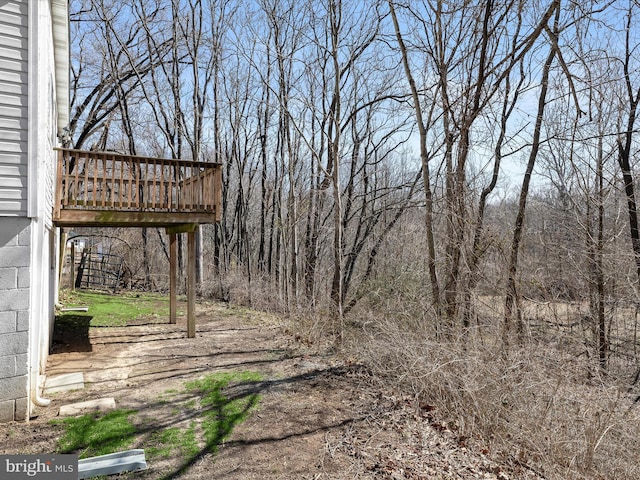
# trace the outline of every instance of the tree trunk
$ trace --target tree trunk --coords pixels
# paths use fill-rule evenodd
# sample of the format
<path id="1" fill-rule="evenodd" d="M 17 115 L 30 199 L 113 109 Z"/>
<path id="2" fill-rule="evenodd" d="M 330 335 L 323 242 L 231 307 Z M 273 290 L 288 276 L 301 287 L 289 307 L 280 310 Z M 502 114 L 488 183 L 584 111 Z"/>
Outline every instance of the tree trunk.
<path id="1" fill-rule="evenodd" d="M 388 0 L 396 36 L 401 53 L 403 66 L 411 91 L 414 111 L 419 132 L 420 154 L 425 200 L 425 215 L 426 241 L 431 292 L 431 303 L 437 317 L 440 311 L 440 294 L 436 264 L 435 243 L 433 213 L 433 198 L 429 165 L 430 156 L 427 147 L 427 129 L 422 114 L 422 108 L 417 87 L 409 63 L 407 51 L 400 29 L 394 5 L 392 0 Z"/>
<path id="2" fill-rule="evenodd" d="M 509 261 L 504 312 L 503 340 L 506 347 L 508 344 L 515 312 L 518 319 L 518 333 L 523 334 L 523 327 L 519 309 L 519 303 L 516 279 L 518 268 L 519 251 L 524 225 L 526 207 L 531 178 L 540 146 L 541 131 L 549 85 L 550 70 L 556 54 L 556 48 L 551 48 L 543 67 L 540 96 L 538 102 L 537 113 L 531 149 L 521 188 L 517 213 L 514 227 Z M 554 35 L 557 30 L 560 8 L 556 11 Z"/>

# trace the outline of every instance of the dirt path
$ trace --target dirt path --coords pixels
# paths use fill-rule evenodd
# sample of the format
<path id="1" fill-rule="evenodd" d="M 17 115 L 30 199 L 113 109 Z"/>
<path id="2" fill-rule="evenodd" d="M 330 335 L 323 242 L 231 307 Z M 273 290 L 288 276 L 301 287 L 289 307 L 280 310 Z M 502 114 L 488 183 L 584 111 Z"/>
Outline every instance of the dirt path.
<path id="1" fill-rule="evenodd" d="M 91 328 L 87 338 L 63 337 L 49 361 L 48 376 L 83 371 L 87 384 L 85 389 L 55 395 L 51 405 L 38 411 L 38 417 L 28 423 L 0 424 L 0 453 L 40 453 L 53 451 L 62 428 L 48 423 L 57 413 L 61 405 L 102 397 L 114 397 L 119 408 L 136 410 L 136 425 L 143 433 L 134 447 L 144 448 L 157 430 L 188 425 L 195 420 L 174 401 L 187 382 L 212 372 L 260 372 L 262 381 L 232 386 L 226 393 L 230 398 L 260 394 L 259 406 L 244 423 L 238 425 L 214 455 L 204 450 L 188 463 L 178 455 L 150 460 L 148 471 L 120 476 L 125 478 L 244 479 L 343 479 L 533 478 L 525 471 L 514 477 L 507 476 L 500 468 L 479 454 L 471 454 L 446 427 L 434 421 L 429 410 L 417 408 L 407 399 L 397 397 L 374 386 L 363 367 L 347 365 L 335 356 L 316 352 L 283 333 L 277 320 L 257 313 L 216 304 L 199 304 L 196 339 L 185 339 L 185 325 L 151 324 L 114 328 Z"/>

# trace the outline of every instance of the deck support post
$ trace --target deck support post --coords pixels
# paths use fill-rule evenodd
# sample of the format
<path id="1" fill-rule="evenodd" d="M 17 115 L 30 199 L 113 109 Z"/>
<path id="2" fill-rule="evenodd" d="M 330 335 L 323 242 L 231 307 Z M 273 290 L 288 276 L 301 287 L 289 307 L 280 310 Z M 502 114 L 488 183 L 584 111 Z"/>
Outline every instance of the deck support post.
<path id="1" fill-rule="evenodd" d="M 188 338 L 194 338 L 196 333 L 195 317 L 196 271 L 196 236 L 197 224 L 193 231 L 188 232 L 188 277 L 187 281 L 188 285 L 188 305 L 187 334 Z"/>
<path id="2" fill-rule="evenodd" d="M 70 273 L 71 291 L 75 291 L 76 287 L 76 283 L 75 258 L 75 241 L 72 241 L 70 248 Z M 65 236 L 65 243 L 67 241 Z"/>
<path id="3" fill-rule="evenodd" d="M 177 305 L 176 298 L 177 272 L 177 248 L 176 235 L 182 233 L 188 233 L 187 244 L 188 255 L 187 264 L 187 338 L 194 338 L 196 333 L 195 316 L 196 280 L 196 270 L 195 266 L 196 254 L 196 232 L 198 228 L 198 223 L 192 223 L 168 227 L 165 229 L 170 238 L 170 260 L 171 266 L 170 281 L 170 317 L 175 318 L 174 310 Z M 170 323 L 176 323 L 171 319 Z M 175 285 L 172 289 L 171 285 Z"/>
<path id="4" fill-rule="evenodd" d="M 170 255 L 170 275 L 169 279 L 170 287 L 170 324 L 177 324 L 177 234 L 173 232 L 169 233 Z"/>
<path id="5" fill-rule="evenodd" d="M 57 269 L 58 283 L 58 293 L 62 288 L 62 274 L 64 266 L 65 260 L 66 249 L 66 245 L 68 234 L 62 227 L 59 231 L 59 236 L 60 242 L 59 247 L 58 270 Z M 73 264 L 71 268 L 73 272 Z"/>

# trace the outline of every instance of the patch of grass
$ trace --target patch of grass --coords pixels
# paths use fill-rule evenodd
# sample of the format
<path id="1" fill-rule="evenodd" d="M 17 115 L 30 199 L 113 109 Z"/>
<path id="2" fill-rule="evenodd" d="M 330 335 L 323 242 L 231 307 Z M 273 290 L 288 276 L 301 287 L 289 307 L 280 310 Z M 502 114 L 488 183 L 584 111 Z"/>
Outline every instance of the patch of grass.
<path id="1" fill-rule="evenodd" d="M 202 417 L 202 426 L 206 449 L 212 453 L 216 452 L 219 444 L 230 435 L 236 425 L 244 421 L 257 406 L 261 396 L 255 393 L 244 395 L 239 395 L 233 398 L 227 398 L 222 392 L 230 383 L 253 382 L 260 381 L 263 377 L 257 372 L 240 372 L 238 373 L 221 373 L 208 375 L 203 378 L 186 383 L 185 387 L 189 391 L 200 395 L 200 406 L 203 410 Z"/>
<path id="2" fill-rule="evenodd" d="M 90 326 L 96 327 L 123 326 L 129 321 L 169 315 L 169 300 L 167 296 L 148 292 L 132 293 L 120 293 L 116 295 L 106 293 L 77 291 L 65 291 L 60 300 L 68 307 L 79 306 L 89 306 L 89 311 L 85 313 L 73 312 L 64 312 L 59 314 L 56 319 L 57 322 L 76 322 L 81 318 L 90 318 Z"/>
<path id="3" fill-rule="evenodd" d="M 133 442 L 136 435 L 136 429 L 130 420 L 131 415 L 138 413 L 134 410 L 117 410 L 101 416 L 94 414 L 89 414 L 78 417 L 52 420 L 51 424 L 65 425 L 65 432 L 58 441 L 57 448 L 57 453 L 70 453 L 77 452 L 80 458 L 85 458 L 113 453 L 128 448 Z"/>
<path id="4" fill-rule="evenodd" d="M 160 457 L 167 458 L 177 452 L 182 456 L 186 458 L 192 458 L 198 455 L 200 449 L 196 437 L 196 423 L 193 421 L 187 429 L 182 429 L 178 427 L 167 428 L 159 432 L 154 433 L 149 439 L 149 443 L 154 445 L 144 450 L 149 458 Z"/>
<path id="5" fill-rule="evenodd" d="M 176 426 L 154 427 L 155 420 L 149 417 L 138 419 L 138 429 L 133 417 L 137 410 L 117 410 L 104 415 L 89 414 L 78 417 L 52 420 L 51 424 L 62 425 L 65 429 L 57 444 L 56 453 L 78 453 L 81 458 L 103 455 L 128 449 L 135 444 L 144 443 L 144 449 L 149 458 L 159 457 L 164 458 L 176 457 L 181 462 L 177 472 L 183 474 L 202 452 L 216 453 L 220 444 L 231 434 L 234 428 L 245 420 L 258 405 L 260 398 L 259 394 L 241 389 L 243 384 L 261 381 L 263 377 L 257 372 L 212 373 L 200 379 L 185 383 L 183 391 L 167 390 L 156 405 L 176 401 L 174 416 L 180 413 L 186 414 L 186 418 L 198 418 L 185 427 Z M 157 430 L 141 442 L 143 435 L 151 430 Z"/>

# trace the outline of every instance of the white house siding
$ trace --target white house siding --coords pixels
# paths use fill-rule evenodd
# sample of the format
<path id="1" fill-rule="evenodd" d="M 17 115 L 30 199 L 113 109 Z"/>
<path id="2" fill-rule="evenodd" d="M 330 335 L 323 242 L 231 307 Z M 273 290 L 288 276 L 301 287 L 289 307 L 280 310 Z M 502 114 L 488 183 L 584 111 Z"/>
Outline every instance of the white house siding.
<path id="1" fill-rule="evenodd" d="M 29 418 L 38 397 L 38 388 L 48 355 L 50 334 L 52 329 L 55 285 L 55 232 L 51 219 L 54 183 L 54 147 L 56 142 L 57 118 L 54 48 L 52 25 L 52 7 L 47 0 L 0 0 L 0 422 Z"/>
<path id="2" fill-rule="evenodd" d="M 6 2 L 0 2 L 0 215 L 25 216 L 27 212 L 28 138 L 28 20 L 28 0 L 10 0 Z"/>

